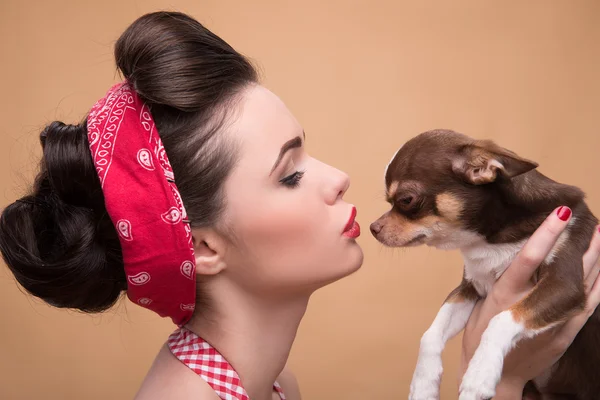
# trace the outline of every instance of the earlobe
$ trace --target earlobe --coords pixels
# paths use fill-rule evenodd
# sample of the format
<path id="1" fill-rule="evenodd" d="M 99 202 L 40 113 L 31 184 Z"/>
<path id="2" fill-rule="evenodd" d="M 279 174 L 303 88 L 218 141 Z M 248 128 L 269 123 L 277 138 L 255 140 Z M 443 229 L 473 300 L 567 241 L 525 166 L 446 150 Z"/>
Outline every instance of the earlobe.
<path id="1" fill-rule="evenodd" d="M 491 141 L 478 141 L 463 148 L 460 155 L 452 161 L 452 169 L 454 173 L 460 176 L 466 181 L 474 185 L 488 184 L 500 180 L 510 179 L 537 168 L 538 164 L 534 162 L 527 160 L 506 149 L 502 148 Z"/>
<path id="2" fill-rule="evenodd" d="M 222 257 L 222 250 L 217 244 L 216 240 L 210 237 L 195 233 L 193 238 L 196 268 L 196 274 L 203 275 L 216 275 L 226 268 L 226 264 Z"/>
<path id="3" fill-rule="evenodd" d="M 497 160 L 492 158 L 480 163 L 472 164 L 464 160 L 459 164 L 453 164 L 453 168 L 454 172 L 463 175 L 468 182 L 474 185 L 480 185 L 490 183 L 496 181 L 499 174 L 503 174 L 505 171 L 504 166 Z"/>

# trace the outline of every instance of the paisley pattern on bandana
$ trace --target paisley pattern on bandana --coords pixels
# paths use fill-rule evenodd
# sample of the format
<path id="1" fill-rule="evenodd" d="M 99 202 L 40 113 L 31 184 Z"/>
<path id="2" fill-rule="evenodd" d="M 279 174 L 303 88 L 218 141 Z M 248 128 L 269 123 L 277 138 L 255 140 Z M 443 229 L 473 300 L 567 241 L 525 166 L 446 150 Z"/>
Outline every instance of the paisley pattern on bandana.
<path id="1" fill-rule="evenodd" d="M 175 176 L 149 109 L 126 81 L 113 86 L 92 108 L 87 118 L 88 140 L 91 153 L 102 188 L 107 211 L 119 236 L 128 285 L 127 294 L 131 301 L 155 312 L 162 317 L 170 317 L 174 323 L 181 326 L 189 320 L 194 312 L 196 291 L 195 262 L 191 230 L 185 209 L 175 182 Z"/>

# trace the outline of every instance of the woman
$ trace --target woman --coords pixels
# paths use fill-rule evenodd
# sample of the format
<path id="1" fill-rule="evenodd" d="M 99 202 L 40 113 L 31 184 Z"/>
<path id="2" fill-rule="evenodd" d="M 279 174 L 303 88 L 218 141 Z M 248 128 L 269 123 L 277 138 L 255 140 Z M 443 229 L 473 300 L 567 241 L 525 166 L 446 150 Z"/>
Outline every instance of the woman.
<path id="1" fill-rule="evenodd" d="M 256 71 L 242 55 L 190 17 L 179 13 L 156 12 L 136 20 L 116 42 L 115 57 L 126 81 L 111 88 L 92 108 L 85 121 L 75 126 L 53 121 L 40 135 L 44 157 L 31 194 L 6 207 L 0 223 L 0 248 L 6 262 L 20 284 L 32 294 L 57 307 L 73 308 L 88 312 L 100 312 L 112 306 L 123 292 L 134 302 L 174 321 L 179 327 L 161 349 L 139 391 L 137 399 L 300 399 L 300 393 L 293 375 L 284 366 L 312 292 L 354 272 L 362 265 L 363 253 L 354 239 L 360 232 L 353 207 L 342 200 L 350 181 L 343 173 L 310 157 L 304 150 L 305 135 L 300 124 L 277 97 L 259 84 Z M 499 387 L 499 395 L 516 396 L 527 376 L 515 367 Z M 496 298 L 511 299 L 525 289 L 518 279 L 499 285 Z M 509 302 L 491 304 L 488 300 L 469 326 L 476 327 Z M 472 327 L 465 343 L 465 360 L 481 333 Z M 531 240 L 529 246 L 542 252 L 557 236 Z M 588 256 L 588 267 L 596 264 L 598 244 Z M 510 270 L 514 275 L 525 276 L 518 262 Z M 558 224 L 552 215 L 540 231 Z M 577 323 L 571 322 L 571 337 L 577 330 Z M 515 366 L 524 358 L 515 355 Z"/>

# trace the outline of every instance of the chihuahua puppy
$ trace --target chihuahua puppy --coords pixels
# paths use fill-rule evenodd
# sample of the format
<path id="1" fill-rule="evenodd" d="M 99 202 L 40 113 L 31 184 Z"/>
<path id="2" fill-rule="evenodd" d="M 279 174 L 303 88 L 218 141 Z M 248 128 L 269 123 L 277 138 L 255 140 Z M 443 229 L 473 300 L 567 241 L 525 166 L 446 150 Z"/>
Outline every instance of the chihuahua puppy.
<path id="1" fill-rule="evenodd" d="M 553 181 L 536 170 L 538 165 L 488 140 L 477 140 L 451 130 L 434 130 L 417 135 L 397 151 L 385 170 L 386 197 L 392 208 L 370 225 L 371 234 L 382 244 L 392 247 L 427 245 L 446 250 L 460 249 L 464 262 L 463 279 L 459 286 L 448 295 L 428 330 L 422 336 L 417 363 L 410 387 L 409 400 L 433 400 L 439 398 L 439 388 L 442 372 L 442 352 L 447 341 L 463 330 L 477 300 L 484 298 L 532 234 L 552 211 L 561 205 L 558 216 L 566 220 L 573 213 L 568 226 L 536 273 L 534 289 L 523 299 L 491 320 L 460 384 L 459 400 L 479 400 L 492 398 L 502 373 L 504 357 L 522 338 L 530 338 L 562 323 L 584 308 L 586 299 L 583 278 L 582 257 L 587 250 L 598 221 L 584 201 L 584 193 L 578 188 Z M 549 371 L 533 381 L 541 394 L 584 400 L 600 399 L 600 312 L 595 312 L 564 355 Z"/>

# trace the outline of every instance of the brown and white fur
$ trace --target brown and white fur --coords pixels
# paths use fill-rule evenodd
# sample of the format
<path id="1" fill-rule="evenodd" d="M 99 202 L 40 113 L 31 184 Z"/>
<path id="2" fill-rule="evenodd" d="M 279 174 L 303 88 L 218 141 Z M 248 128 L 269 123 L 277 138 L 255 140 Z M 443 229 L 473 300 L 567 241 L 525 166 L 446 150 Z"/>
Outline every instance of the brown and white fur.
<path id="1" fill-rule="evenodd" d="M 551 212 L 559 206 L 569 206 L 573 213 L 571 221 L 537 272 L 534 289 L 523 299 L 491 320 L 469 365 L 460 385 L 459 400 L 476 400 L 492 398 L 501 376 L 504 358 L 520 339 L 536 335 L 563 322 L 584 307 L 586 298 L 583 281 L 582 257 L 589 245 L 597 220 L 584 202 L 584 193 L 576 187 L 557 183 L 538 172 L 536 163 L 522 158 L 490 141 L 477 140 L 449 130 L 436 130 L 420 134 L 401 147 L 389 163 L 385 173 L 386 195 L 392 208 L 371 224 L 371 232 L 378 241 L 389 247 L 406 247 L 424 244 L 447 250 L 460 249 L 464 260 L 463 280 L 457 288 L 449 294 L 430 327 L 422 336 L 418 359 L 410 389 L 409 400 L 430 400 L 439 398 L 439 388 L 442 372 L 442 352 L 447 341 L 463 330 L 477 300 L 486 296 L 494 283 L 502 274 L 531 235 Z M 562 358 L 546 373 L 533 381 L 541 397 L 589 400 L 600 399 L 600 312 L 595 312 Z"/>

